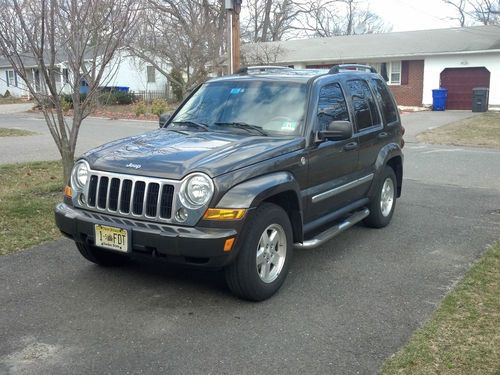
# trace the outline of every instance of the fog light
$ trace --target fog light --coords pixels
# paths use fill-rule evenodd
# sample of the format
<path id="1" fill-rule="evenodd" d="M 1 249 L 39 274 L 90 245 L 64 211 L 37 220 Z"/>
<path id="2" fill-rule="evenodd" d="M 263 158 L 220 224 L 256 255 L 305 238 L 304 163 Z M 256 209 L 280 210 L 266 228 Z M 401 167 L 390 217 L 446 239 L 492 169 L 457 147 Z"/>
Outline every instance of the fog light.
<path id="1" fill-rule="evenodd" d="M 178 222 L 182 222 L 186 221 L 188 217 L 188 213 L 186 209 L 184 208 L 180 208 L 176 213 L 175 217 Z"/>

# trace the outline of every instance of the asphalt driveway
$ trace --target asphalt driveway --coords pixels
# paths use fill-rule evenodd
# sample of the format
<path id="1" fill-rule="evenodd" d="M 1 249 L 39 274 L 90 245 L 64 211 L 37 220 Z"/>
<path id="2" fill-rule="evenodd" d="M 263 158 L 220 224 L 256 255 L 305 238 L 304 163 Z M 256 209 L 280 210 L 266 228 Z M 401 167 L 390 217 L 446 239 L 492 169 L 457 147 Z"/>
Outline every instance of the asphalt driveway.
<path id="1" fill-rule="evenodd" d="M 290 275 L 281 291 L 271 299 L 262 303 L 248 303 L 234 298 L 226 288 L 222 274 L 183 269 L 145 262 L 130 264 L 122 268 L 103 269 L 83 261 L 71 242 L 63 239 L 0 259 L 0 372 L 16 374 L 117 373 L 221 374 L 248 373 L 374 374 L 386 358 L 405 344 L 413 331 L 424 323 L 447 291 L 452 288 L 487 245 L 500 238 L 500 151 L 424 145 L 409 143 L 406 149 L 404 190 L 391 225 L 378 231 L 358 225 L 317 250 L 296 252 Z"/>

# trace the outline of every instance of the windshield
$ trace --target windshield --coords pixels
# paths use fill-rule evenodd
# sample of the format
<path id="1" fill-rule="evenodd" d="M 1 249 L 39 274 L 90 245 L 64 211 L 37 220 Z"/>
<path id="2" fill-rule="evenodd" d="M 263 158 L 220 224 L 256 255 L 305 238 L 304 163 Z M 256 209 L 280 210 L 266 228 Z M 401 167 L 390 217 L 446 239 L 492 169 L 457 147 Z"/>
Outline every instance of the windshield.
<path id="1" fill-rule="evenodd" d="M 265 135 L 297 135 L 304 118 L 306 98 L 306 83 L 262 81 L 237 81 L 209 82 L 203 85 L 188 101 L 171 121 L 175 125 L 188 125 L 207 126 L 211 130 L 234 131 Z"/>

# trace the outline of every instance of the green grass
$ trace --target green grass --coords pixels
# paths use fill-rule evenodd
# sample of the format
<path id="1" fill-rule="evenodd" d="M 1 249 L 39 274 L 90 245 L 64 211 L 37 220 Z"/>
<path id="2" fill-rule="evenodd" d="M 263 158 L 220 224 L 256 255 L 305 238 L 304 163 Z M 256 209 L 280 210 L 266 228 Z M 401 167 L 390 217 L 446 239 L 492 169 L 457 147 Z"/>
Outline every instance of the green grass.
<path id="1" fill-rule="evenodd" d="M 452 292 L 447 295 L 428 323 L 421 329 L 415 333 L 408 344 L 398 353 L 387 361 L 380 372 L 380 375 L 401 374 L 427 375 L 432 374 L 482 374 L 500 374 L 500 243 L 486 251 L 482 258 L 469 270 L 464 278 Z"/>
<path id="2" fill-rule="evenodd" d="M 31 163 L 15 164 L 0 166 L 0 255 L 4 255 L 50 240 L 58 238 L 60 234 L 54 223 L 54 215 L 53 211 L 55 203 L 62 200 L 62 187 L 61 183 L 62 167 L 60 162 L 37 162 Z"/>
<path id="3" fill-rule="evenodd" d="M 4 128 L 0 128 L 0 137 L 6 137 L 23 136 L 27 136 L 36 134 L 36 133 L 26 130 L 18 129 Z"/>
<path id="4" fill-rule="evenodd" d="M 491 147 L 500 148 L 500 112 L 487 112 L 460 121 L 419 134 L 416 138 L 421 142 L 439 144 L 446 144 L 468 146 Z"/>

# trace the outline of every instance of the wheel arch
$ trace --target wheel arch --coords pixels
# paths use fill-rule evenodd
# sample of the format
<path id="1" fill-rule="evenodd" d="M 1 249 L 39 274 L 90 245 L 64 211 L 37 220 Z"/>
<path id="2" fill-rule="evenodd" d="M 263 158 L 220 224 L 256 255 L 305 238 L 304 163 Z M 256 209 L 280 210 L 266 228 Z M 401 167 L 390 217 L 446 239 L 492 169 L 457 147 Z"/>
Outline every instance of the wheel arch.
<path id="1" fill-rule="evenodd" d="M 289 217 L 292 225 L 294 242 L 298 242 L 302 241 L 303 231 L 303 225 L 302 204 L 300 198 L 300 187 L 294 177 L 290 172 L 283 171 L 257 177 L 241 183 L 228 190 L 217 204 L 217 208 L 255 208 L 264 202 L 273 203 L 283 208 Z"/>
<path id="2" fill-rule="evenodd" d="M 394 143 L 389 143 L 380 150 L 375 163 L 375 177 L 372 184 L 369 194 L 370 197 L 373 196 L 375 188 L 378 184 L 380 175 L 382 170 L 387 166 L 391 167 L 394 171 L 396 175 L 397 189 L 397 197 L 400 198 L 402 190 L 403 172 L 403 165 L 404 157 L 401 148 L 398 144 Z"/>

